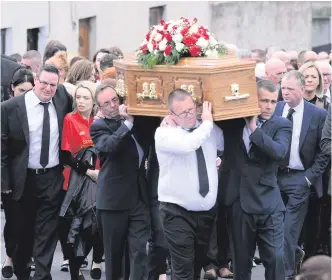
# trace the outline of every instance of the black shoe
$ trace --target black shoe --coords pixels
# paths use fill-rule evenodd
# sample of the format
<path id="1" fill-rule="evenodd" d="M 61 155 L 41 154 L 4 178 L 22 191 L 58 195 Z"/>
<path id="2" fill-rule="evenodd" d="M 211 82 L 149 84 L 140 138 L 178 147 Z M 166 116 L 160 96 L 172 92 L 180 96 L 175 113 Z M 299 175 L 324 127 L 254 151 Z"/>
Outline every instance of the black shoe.
<path id="1" fill-rule="evenodd" d="M 100 268 L 96 268 L 92 269 L 91 267 L 90 273 L 90 277 L 93 279 L 101 279 L 101 275 L 102 273 Z"/>
<path id="2" fill-rule="evenodd" d="M 214 280 L 218 279 L 216 271 L 213 269 L 206 271 L 204 275 L 203 279 Z"/>
<path id="3" fill-rule="evenodd" d="M 7 279 L 13 277 L 13 267 L 11 266 L 3 266 L 2 269 L 2 276 Z"/>
<path id="4" fill-rule="evenodd" d="M 78 280 L 85 280 L 85 277 L 83 275 L 79 275 L 78 278 Z"/>

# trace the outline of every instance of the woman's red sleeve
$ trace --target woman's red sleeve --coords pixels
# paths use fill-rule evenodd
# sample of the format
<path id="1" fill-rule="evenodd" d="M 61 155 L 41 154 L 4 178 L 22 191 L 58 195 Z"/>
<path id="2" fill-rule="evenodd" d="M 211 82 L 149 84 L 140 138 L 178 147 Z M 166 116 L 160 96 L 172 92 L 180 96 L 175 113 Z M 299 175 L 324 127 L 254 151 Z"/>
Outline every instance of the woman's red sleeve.
<path id="1" fill-rule="evenodd" d="M 68 151 L 72 151 L 72 147 L 73 148 L 71 144 L 72 136 L 72 127 L 70 118 L 67 114 L 67 116 L 65 116 L 63 124 L 62 137 L 62 145 L 61 149 L 64 150 Z"/>

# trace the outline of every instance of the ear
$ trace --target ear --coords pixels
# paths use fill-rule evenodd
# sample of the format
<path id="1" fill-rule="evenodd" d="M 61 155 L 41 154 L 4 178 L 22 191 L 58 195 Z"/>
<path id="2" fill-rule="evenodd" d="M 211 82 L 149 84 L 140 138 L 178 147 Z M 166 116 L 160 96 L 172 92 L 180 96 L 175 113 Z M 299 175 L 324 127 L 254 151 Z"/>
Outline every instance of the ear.
<path id="1" fill-rule="evenodd" d="M 36 86 L 37 82 L 39 85 L 39 81 L 37 75 L 34 75 L 34 82 Z"/>

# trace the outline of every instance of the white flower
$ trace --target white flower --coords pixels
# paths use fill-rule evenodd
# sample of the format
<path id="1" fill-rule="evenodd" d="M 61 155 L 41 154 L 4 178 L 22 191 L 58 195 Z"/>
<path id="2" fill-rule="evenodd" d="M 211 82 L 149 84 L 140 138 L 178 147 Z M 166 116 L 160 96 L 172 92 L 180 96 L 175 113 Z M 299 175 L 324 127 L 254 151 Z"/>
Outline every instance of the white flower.
<path id="1" fill-rule="evenodd" d="M 157 42 L 160 42 L 162 39 L 162 35 L 159 33 L 157 33 L 155 37 L 154 36 L 154 40 Z"/>
<path id="2" fill-rule="evenodd" d="M 184 46 L 184 44 L 182 43 L 176 43 L 175 48 L 178 52 L 181 52 L 183 50 Z"/>
<path id="3" fill-rule="evenodd" d="M 140 45 L 140 47 L 141 47 L 149 42 L 145 39 L 144 39 Z"/>
<path id="4" fill-rule="evenodd" d="M 168 32 L 172 32 L 173 30 L 174 25 L 172 22 L 170 25 L 169 23 L 167 30 Z"/>
<path id="5" fill-rule="evenodd" d="M 159 43 L 159 47 L 158 45 L 160 51 L 164 51 L 167 45 L 167 41 L 168 40 L 164 39 Z"/>
<path id="6" fill-rule="evenodd" d="M 155 28 L 151 33 L 150 37 L 150 41 L 149 39 L 150 43 L 158 33 L 157 32 Z"/>
<path id="7" fill-rule="evenodd" d="M 199 32 L 198 31 L 198 27 L 195 23 L 189 30 L 189 33 L 192 34 Z"/>
<path id="8" fill-rule="evenodd" d="M 148 49 L 151 54 L 153 51 L 153 44 L 149 42 L 147 46 L 148 46 Z"/>
<path id="9" fill-rule="evenodd" d="M 153 51 L 155 55 L 158 54 L 159 51 L 157 50 L 155 50 Z"/>
<path id="10" fill-rule="evenodd" d="M 176 34 L 172 36 L 172 40 L 176 43 L 181 43 L 183 38 L 183 36 L 179 33 Z"/>
<path id="11" fill-rule="evenodd" d="M 213 47 L 218 44 L 218 43 L 214 37 L 210 36 L 209 43 L 211 47 Z"/>
<path id="12" fill-rule="evenodd" d="M 208 40 L 205 39 L 201 37 L 201 38 L 198 39 L 196 43 L 196 45 L 197 45 L 204 49 L 205 48 L 209 45 L 209 44 Z"/>
<path id="13" fill-rule="evenodd" d="M 205 54 L 206 56 L 211 57 L 217 57 L 218 55 L 218 51 L 214 49 L 215 50 L 210 50 L 210 49 L 206 51 Z"/>

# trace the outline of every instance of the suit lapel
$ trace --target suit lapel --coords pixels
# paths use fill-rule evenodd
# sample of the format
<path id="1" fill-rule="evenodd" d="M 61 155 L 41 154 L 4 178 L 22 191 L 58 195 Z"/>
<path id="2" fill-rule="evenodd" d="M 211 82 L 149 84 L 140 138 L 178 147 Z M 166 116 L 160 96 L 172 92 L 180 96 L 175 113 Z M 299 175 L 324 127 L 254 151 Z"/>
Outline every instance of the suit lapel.
<path id="1" fill-rule="evenodd" d="M 22 127 L 23 132 L 28 146 L 29 144 L 29 127 L 27 113 L 25 102 L 25 94 L 17 98 L 17 113 L 18 119 Z"/>
<path id="2" fill-rule="evenodd" d="M 56 95 L 55 95 L 52 100 L 53 103 L 56 111 L 58 124 L 59 132 L 59 143 L 61 143 L 62 127 L 64 115 L 62 111 L 61 110 L 61 104 L 59 104 L 59 101 L 57 97 L 56 99 Z"/>
<path id="3" fill-rule="evenodd" d="M 278 117 L 282 117 L 283 110 L 285 105 L 285 102 L 283 101 L 279 102 L 278 101 L 275 111 L 274 116 Z"/>
<path id="4" fill-rule="evenodd" d="M 304 105 L 303 116 L 302 124 L 300 136 L 299 146 L 299 150 L 301 150 L 302 147 L 308 130 L 312 116 L 311 109 L 309 105 L 308 105 L 306 101 L 304 101 Z"/>

